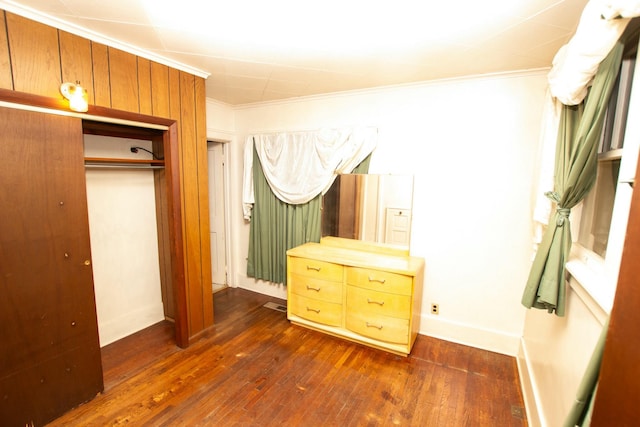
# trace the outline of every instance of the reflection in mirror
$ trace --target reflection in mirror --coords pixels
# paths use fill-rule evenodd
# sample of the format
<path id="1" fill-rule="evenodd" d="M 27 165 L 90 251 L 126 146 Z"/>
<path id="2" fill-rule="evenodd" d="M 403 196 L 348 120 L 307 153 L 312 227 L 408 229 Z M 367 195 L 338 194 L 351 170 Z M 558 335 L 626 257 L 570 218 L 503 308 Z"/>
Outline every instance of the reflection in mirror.
<path id="1" fill-rule="evenodd" d="M 386 243 L 408 248 L 410 243 L 412 203 L 413 199 L 413 176 L 394 175 L 343 174 L 337 177 L 332 186 L 323 197 L 322 206 L 322 236 L 333 236 L 379 243 Z"/>

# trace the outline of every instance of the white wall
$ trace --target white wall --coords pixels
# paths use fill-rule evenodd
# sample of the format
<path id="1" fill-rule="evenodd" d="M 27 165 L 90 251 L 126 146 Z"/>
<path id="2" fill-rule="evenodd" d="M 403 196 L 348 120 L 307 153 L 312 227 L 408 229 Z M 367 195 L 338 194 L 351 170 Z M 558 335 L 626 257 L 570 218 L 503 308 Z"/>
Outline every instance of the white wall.
<path id="1" fill-rule="evenodd" d="M 580 383 L 606 318 L 606 314 L 573 277 L 567 290 L 566 316 L 562 317 L 551 315 L 543 310 L 531 310 L 527 312 L 522 344 L 518 358 L 529 425 L 550 427 L 562 425 L 573 404 Z"/>
<path id="2" fill-rule="evenodd" d="M 161 291 L 157 235 L 155 194 L 153 171 L 146 170 L 89 169 L 86 171 L 88 208 L 93 270 L 100 345 L 104 346 L 164 319 Z M 147 154 L 142 152 L 134 156 L 128 149 L 132 146 L 139 146 L 151 149 L 151 142 L 90 135 L 85 135 L 85 157 L 147 158 Z"/>
<path id="3" fill-rule="evenodd" d="M 372 158 L 370 173 L 414 174 L 415 186 L 411 254 L 426 259 L 426 272 L 421 333 L 513 355 L 517 354 L 525 313 L 520 301 L 531 259 L 531 211 L 532 189 L 543 103 L 546 86 L 546 72 L 531 72 L 435 82 L 290 100 L 231 108 L 215 104 L 216 112 L 208 106 L 207 119 L 213 121 L 215 113 L 223 116 L 217 127 L 233 126 L 235 138 L 231 145 L 230 190 L 233 269 L 230 275 L 230 284 L 286 299 L 286 289 L 279 285 L 257 281 L 245 275 L 249 228 L 242 215 L 241 200 L 243 145 L 247 135 L 261 132 L 311 130 L 324 127 L 375 126 L 379 129 L 379 144 Z M 440 315 L 430 315 L 427 307 L 433 302 L 440 304 Z M 228 114 L 232 109 L 234 113 L 231 120 Z"/>
<path id="4" fill-rule="evenodd" d="M 235 132 L 235 114 L 232 107 L 227 104 L 211 99 L 207 99 L 206 104 L 206 115 L 207 137 L 210 140 L 214 140 L 224 142 L 230 142 L 234 140 Z"/>

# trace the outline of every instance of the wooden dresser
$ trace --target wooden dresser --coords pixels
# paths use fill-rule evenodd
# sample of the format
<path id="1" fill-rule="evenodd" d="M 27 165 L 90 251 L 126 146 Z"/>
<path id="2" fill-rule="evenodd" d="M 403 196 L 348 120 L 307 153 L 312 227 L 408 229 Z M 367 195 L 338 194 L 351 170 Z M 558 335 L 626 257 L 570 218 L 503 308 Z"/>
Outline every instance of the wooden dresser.
<path id="1" fill-rule="evenodd" d="M 424 270 L 424 259 L 409 256 L 408 251 L 389 246 L 369 243 L 348 239 L 328 237 L 322 239 L 320 243 L 308 243 L 287 251 L 287 316 L 292 323 L 404 356 L 409 354 L 419 331 Z"/>

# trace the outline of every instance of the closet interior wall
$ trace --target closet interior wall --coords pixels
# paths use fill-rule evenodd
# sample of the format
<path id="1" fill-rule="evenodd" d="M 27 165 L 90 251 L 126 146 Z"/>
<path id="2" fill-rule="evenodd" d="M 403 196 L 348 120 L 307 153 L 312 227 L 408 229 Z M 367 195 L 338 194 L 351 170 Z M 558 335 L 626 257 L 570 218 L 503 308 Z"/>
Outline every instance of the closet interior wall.
<path id="1" fill-rule="evenodd" d="M 173 321 L 175 316 L 173 292 L 171 285 L 171 264 L 168 249 L 167 204 L 163 166 L 140 163 L 101 163 L 94 161 L 86 164 L 87 196 L 97 313 L 100 345 L 104 346 L 165 319 Z M 163 156 L 154 152 L 152 138 L 157 140 L 161 133 L 151 131 L 147 139 L 139 139 L 89 134 L 84 134 L 84 158 L 110 160 L 123 159 L 135 162 L 152 161 Z M 161 145 L 156 144 L 157 153 L 162 153 Z"/>

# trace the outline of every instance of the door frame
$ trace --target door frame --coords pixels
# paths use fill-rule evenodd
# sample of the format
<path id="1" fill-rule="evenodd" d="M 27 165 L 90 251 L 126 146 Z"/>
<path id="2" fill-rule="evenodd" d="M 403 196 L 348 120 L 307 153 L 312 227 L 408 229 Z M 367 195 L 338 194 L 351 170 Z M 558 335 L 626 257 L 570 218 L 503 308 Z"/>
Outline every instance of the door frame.
<path id="1" fill-rule="evenodd" d="M 57 114 L 71 116 L 83 120 L 115 124 L 141 128 L 161 130 L 165 164 L 165 187 L 167 195 L 167 221 L 170 245 L 169 254 L 171 270 L 171 277 L 175 306 L 175 336 L 176 344 L 183 349 L 189 346 L 187 294 L 185 278 L 184 253 L 184 240 L 182 224 L 182 219 L 180 181 L 180 165 L 177 121 L 171 119 L 134 113 L 103 107 L 91 105 L 86 113 L 77 113 L 69 111 L 63 100 L 0 88 L 0 106 L 11 108 L 21 108 L 51 114 Z"/>
<path id="2" fill-rule="evenodd" d="M 207 138 L 207 151 L 210 151 L 209 148 L 212 144 L 216 144 L 220 145 L 223 151 L 222 155 L 223 169 L 222 177 L 223 181 L 223 188 L 222 188 L 224 203 L 224 224 L 225 240 L 224 245 L 225 267 L 225 285 L 230 286 L 229 274 L 233 270 L 231 266 L 232 261 L 229 242 L 231 230 L 230 223 L 230 189 L 229 185 L 230 181 L 229 174 L 229 153 L 228 144 L 232 141 L 215 138 Z M 212 190 L 211 186 L 209 186 L 209 192 L 213 191 Z M 209 163 L 208 168 L 213 167 Z"/>

